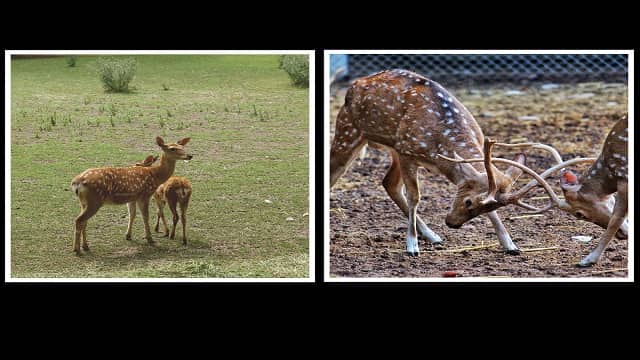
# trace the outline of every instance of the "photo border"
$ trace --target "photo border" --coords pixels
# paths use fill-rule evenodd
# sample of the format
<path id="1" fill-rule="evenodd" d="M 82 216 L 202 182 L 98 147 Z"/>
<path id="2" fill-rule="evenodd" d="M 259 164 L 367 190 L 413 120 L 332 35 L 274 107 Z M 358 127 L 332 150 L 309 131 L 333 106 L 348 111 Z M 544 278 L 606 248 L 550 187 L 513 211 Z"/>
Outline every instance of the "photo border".
<path id="1" fill-rule="evenodd" d="M 324 64 L 324 117 L 323 121 L 324 169 L 325 175 L 323 180 L 324 204 L 323 208 L 324 222 L 324 239 L 323 269 L 324 281 L 328 283 L 375 283 L 379 282 L 394 283 L 422 283 L 426 282 L 441 283 L 469 283 L 480 282 L 513 283 L 531 282 L 540 283 L 560 283 L 564 282 L 587 283 L 611 283 L 634 282 L 634 199 L 634 173 L 635 163 L 634 156 L 629 156 L 629 193 L 633 196 L 629 198 L 630 205 L 627 217 L 629 222 L 628 251 L 628 270 L 627 277 L 622 278 L 600 277 L 586 277 L 580 278 L 566 277 L 525 277 L 519 278 L 469 277 L 446 278 L 438 277 L 410 277 L 406 278 L 390 277 L 332 277 L 330 273 L 330 173 L 329 165 L 330 143 L 330 76 L 330 56 L 345 54 L 405 54 L 409 55 L 426 54 L 624 54 L 628 55 L 628 86 L 627 90 L 628 114 L 630 120 L 630 137 L 629 146 L 630 154 L 635 154 L 634 149 L 635 134 L 634 129 L 634 50 L 497 50 L 329 50 L 325 49 L 323 54 Z"/>
<path id="2" fill-rule="evenodd" d="M 315 122 L 316 118 L 315 107 L 315 50 L 5 50 L 5 141 L 5 172 L 5 267 L 4 282 L 9 283 L 154 283 L 315 283 L 316 279 L 315 232 L 316 218 L 315 197 L 316 193 L 315 180 Z M 11 55 L 309 55 L 309 61 L 309 125 L 308 142 L 309 164 L 309 207 L 308 211 L 309 231 L 308 235 L 309 245 L 308 278 L 302 278 L 132 278 L 16 278 L 11 276 L 11 137 Z"/>

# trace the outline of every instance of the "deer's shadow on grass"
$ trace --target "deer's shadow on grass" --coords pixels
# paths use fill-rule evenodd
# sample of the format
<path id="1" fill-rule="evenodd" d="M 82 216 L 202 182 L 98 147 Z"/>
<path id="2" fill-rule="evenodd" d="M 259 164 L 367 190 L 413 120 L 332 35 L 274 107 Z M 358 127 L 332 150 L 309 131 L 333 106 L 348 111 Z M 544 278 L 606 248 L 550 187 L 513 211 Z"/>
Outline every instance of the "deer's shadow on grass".
<path id="1" fill-rule="evenodd" d="M 210 245 L 205 242 L 189 240 L 186 246 L 182 244 L 181 236 L 171 241 L 168 237 L 154 236 L 155 244 L 151 245 L 147 243 L 145 239 L 134 239 L 130 241 L 123 240 L 124 243 L 113 249 L 105 251 L 104 249 L 96 251 L 92 250 L 83 256 L 87 259 L 106 262 L 106 263 L 113 262 L 151 260 L 161 260 L 176 261 L 188 259 L 195 256 L 194 251 L 199 253 L 211 249 Z"/>

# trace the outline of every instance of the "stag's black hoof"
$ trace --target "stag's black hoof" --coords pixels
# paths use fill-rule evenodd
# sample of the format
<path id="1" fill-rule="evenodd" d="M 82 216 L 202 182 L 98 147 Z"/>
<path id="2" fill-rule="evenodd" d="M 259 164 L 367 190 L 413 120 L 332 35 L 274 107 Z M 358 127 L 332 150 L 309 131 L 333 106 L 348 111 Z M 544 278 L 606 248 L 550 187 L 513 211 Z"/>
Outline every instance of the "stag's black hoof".
<path id="1" fill-rule="evenodd" d="M 413 257 L 417 257 L 419 256 L 419 252 L 407 252 L 407 255 Z"/>
<path id="2" fill-rule="evenodd" d="M 582 261 L 578 263 L 575 266 L 579 268 L 588 268 L 593 266 L 594 264 L 595 263 L 587 262 L 582 262 Z"/>
<path id="3" fill-rule="evenodd" d="M 505 250 L 505 253 L 509 255 L 521 255 L 522 253 L 523 252 L 519 249 L 513 249 L 509 250 Z"/>

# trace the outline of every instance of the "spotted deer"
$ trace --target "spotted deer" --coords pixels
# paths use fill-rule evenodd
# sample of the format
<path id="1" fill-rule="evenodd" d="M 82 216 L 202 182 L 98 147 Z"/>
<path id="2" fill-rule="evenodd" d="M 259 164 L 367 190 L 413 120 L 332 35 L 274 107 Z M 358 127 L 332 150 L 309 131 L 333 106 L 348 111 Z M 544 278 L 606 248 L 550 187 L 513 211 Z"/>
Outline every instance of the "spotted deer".
<path id="1" fill-rule="evenodd" d="M 548 206 L 532 213 L 541 213 L 556 207 L 575 216 L 576 218 L 594 223 L 606 229 L 600 239 L 598 246 L 588 255 L 579 262 L 577 266 L 586 267 L 597 263 L 602 253 L 614 236 L 625 240 L 628 236 L 628 223 L 625 219 L 628 207 L 628 121 L 626 116 L 616 123 L 606 138 L 600 155 L 596 158 L 575 159 L 560 163 L 547 170 L 538 176 L 534 175 L 535 180 L 523 188 L 525 192 L 536 182 L 543 186 L 549 195 L 551 201 Z M 545 178 L 559 170 L 561 171 L 560 184 L 564 194 L 564 200 L 556 195 L 548 184 Z M 564 167 L 585 161 L 594 162 L 589 169 L 579 176 Z M 486 167 L 488 157 L 493 162 L 505 162 L 505 159 L 499 159 L 491 158 L 490 151 L 485 156 L 484 162 Z M 453 163 L 471 162 L 478 162 L 477 159 L 449 159 Z M 530 172 L 530 168 L 525 171 Z"/>
<path id="2" fill-rule="evenodd" d="M 169 208 L 173 215 L 173 226 L 171 232 L 170 239 L 175 239 L 175 229 L 179 218 L 177 214 L 176 206 L 179 204 L 180 206 L 183 231 L 183 244 L 187 245 L 186 228 L 186 213 L 192 192 L 191 183 L 187 179 L 182 177 L 172 176 L 164 183 L 159 186 L 153 196 L 157 206 L 157 221 L 155 227 L 155 232 L 159 232 L 160 219 L 162 219 L 165 236 L 169 236 L 168 226 L 163 213 L 164 205 L 168 203 Z M 158 158 L 150 155 L 142 162 L 136 163 L 136 166 L 151 166 Z"/>
<path id="3" fill-rule="evenodd" d="M 468 220 L 482 214 L 487 214 L 505 251 L 511 254 L 518 254 L 520 249 L 514 244 L 495 209 L 510 204 L 531 208 L 517 197 L 495 197 L 496 193 L 511 194 L 512 186 L 522 173 L 525 156 L 519 153 L 508 169 L 503 172 L 491 165 L 492 172 L 483 172 L 481 164 L 453 163 L 437 155 L 470 158 L 481 158 L 484 150 L 485 139 L 481 129 L 468 109 L 441 85 L 414 72 L 396 69 L 385 71 L 354 81 L 347 91 L 344 104 L 340 109 L 336 119 L 335 133 L 330 152 L 330 186 L 332 187 L 365 145 L 384 150 L 391 155 L 391 166 L 383 181 L 383 186 L 390 197 L 408 218 L 406 245 L 407 253 L 414 256 L 419 254 L 417 232 L 433 243 L 441 243 L 442 239 L 416 214 L 420 195 L 417 177 L 418 168 L 423 167 L 429 172 L 440 173 L 457 186 L 457 193 L 445 221 L 446 225 L 452 228 L 459 228 Z M 543 144 L 524 144 L 550 151 L 559 159 L 558 153 Z M 495 191 L 489 188 L 489 183 L 495 184 Z M 403 186 L 406 191 L 406 196 L 402 193 Z"/>
<path id="4" fill-rule="evenodd" d="M 89 252 L 86 234 L 87 221 L 105 204 L 127 204 L 129 213 L 129 221 L 126 236 L 126 240 L 131 240 L 132 225 L 136 214 L 136 202 L 142 214 L 145 230 L 145 237 L 149 244 L 154 244 L 149 226 L 148 211 L 150 199 L 158 187 L 168 179 L 174 172 L 176 160 L 189 160 L 193 157 L 185 151 L 184 146 L 189 142 L 190 138 L 186 138 L 174 143 L 166 144 L 161 137 L 157 137 L 156 142 L 163 152 L 158 166 L 105 167 L 88 169 L 73 179 L 71 183 L 72 190 L 79 200 L 81 208 L 81 212 L 75 221 L 75 228 L 74 251 L 81 256 L 80 243 L 80 238 L 82 234 L 82 249 Z"/>
<path id="5" fill-rule="evenodd" d="M 160 218 L 163 224 L 165 236 L 170 235 L 163 211 L 164 205 L 168 204 L 170 210 L 173 216 L 173 224 L 171 230 L 170 239 L 175 239 L 175 231 L 179 218 L 182 222 L 183 240 L 183 245 L 187 245 L 186 226 L 186 213 L 192 193 L 192 187 L 190 181 L 183 177 L 172 176 L 168 181 L 158 187 L 154 195 L 154 198 L 158 208 L 158 216 L 155 228 L 156 233 L 159 231 Z M 179 217 L 176 208 L 178 204 L 180 207 L 180 215 Z"/>

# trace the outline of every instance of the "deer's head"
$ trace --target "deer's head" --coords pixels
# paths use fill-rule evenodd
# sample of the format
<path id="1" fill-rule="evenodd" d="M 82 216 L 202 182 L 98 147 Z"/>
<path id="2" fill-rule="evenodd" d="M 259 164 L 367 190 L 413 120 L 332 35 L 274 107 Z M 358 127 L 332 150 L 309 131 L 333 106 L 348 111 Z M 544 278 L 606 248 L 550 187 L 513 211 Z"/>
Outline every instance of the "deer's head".
<path id="1" fill-rule="evenodd" d="M 490 164 L 487 167 L 488 171 L 485 173 L 478 172 L 470 163 L 457 163 L 462 174 L 462 179 L 458 184 L 457 194 L 450 211 L 445 220 L 447 226 L 453 228 L 459 228 L 467 221 L 479 215 L 496 210 L 513 202 L 510 196 L 513 185 L 523 172 L 521 169 L 516 166 L 512 165 L 503 173 Z M 518 154 L 514 162 L 518 164 L 524 165 L 526 157 L 522 154 Z M 490 159 L 490 150 L 491 142 L 487 141 L 485 147 L 489 146 L 489 155 L 484 157 Z"/>
<path id="2" fill-rule="evenodd" d="M 561 206 L 558 206 L 564 211 L 573 215 L 578 219 L 588 221 L 598 225 L 603 228 L 606 229 L 613 213 L 613 209 L 615 204 L 615 198 L 612 194 L 602 195 L 598 194 L 594 191 L 583 191 L 583 186 L 578 175 L 569 170 L 561 172 L 560 181 L 561 187 L 564 194 L 565 201 L 561 201 Z M 623 239 L 627 238 L 627 232 L 621 227 L 616 234 L 616 237 Z"/>
<path id="3" fill-rule="evenodd" d="M 156 139 L 157 144 L 164 151 L 164 156 L 170 159 L 175 160 L 188 160 L 192 159 L 192 155 L 188 154 L 185 150 L 185 145 L 189 142 L 190 138 L 185 138 L 180 140 L 176 143 L 172 143 L 166 144 L 162 138 L 159 135 Z"/>

